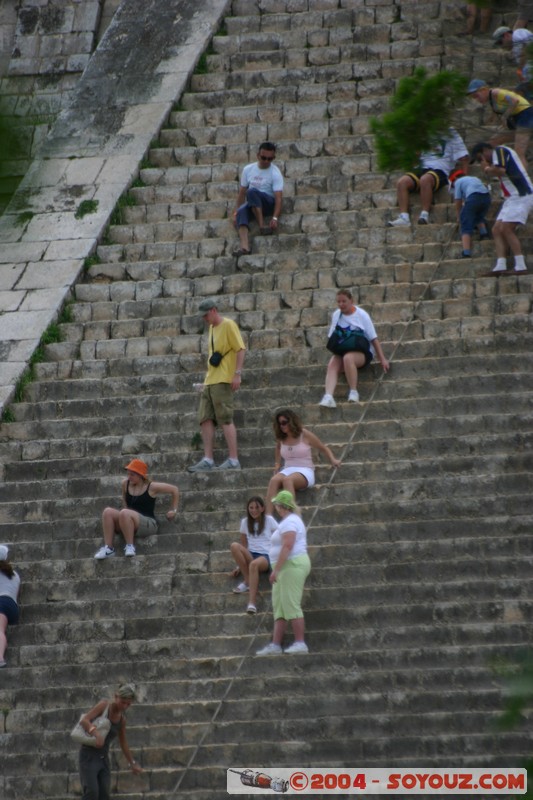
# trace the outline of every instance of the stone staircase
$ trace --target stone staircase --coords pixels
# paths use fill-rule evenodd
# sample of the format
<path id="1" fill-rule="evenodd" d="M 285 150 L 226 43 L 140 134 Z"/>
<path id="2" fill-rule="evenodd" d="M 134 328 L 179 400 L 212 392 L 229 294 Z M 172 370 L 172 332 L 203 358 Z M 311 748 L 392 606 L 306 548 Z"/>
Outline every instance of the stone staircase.
<path id="1" fill-rule="evenodd" d="M 491 666 L 529 644 L 531 619 L 530 484 L 533 425 L 530 366 L 532 277 L 479 277 L 492 263 L 493 243 L 477 243 L 471 264 L 459 260 L 460 245 L 448 196 L 439 195 L 428 227 L 405 230 L 386 228 L 395 202 L 395 177 L 376 172 L 368 118 L 385 110 L 396 80 L 421 63 L 432 71 L 451 66 L 486 77 L 513 72 L 496 58 L 489 40 L 457 38 L 464 24 L 441 2 L 364 3 L 347 0 L 234 0 L 199 72 L 153 147 L 82 284 L 76 285 L 61 343 L 50 346 L 12 420 L 1 425 L 0 541 L 7 542 L 24 581 L 22 625 L 10 631 L 9 666 L 0 676 L 3 716 L 1 789 L 7 800 L 32 797 L 62 800 L 79 794 L 76 753 L 67 734 L 80 712 L 125 678 L 137 682 L 140 698 L 129 714 L 128 740 L 145 773 L 133 778 L 118 750 L 114 752 L 113 790 L 125 800 L 166 800 L 182 794 L 202 800 L 225 796 L 227 767 L 519 766 L 530 747 L 523 729 L 496 733 L 493 723 L 502 709 L 502 688 Z M 272 414 L 280 404 L 301 410 L 304 422 L 343 459 L 337 472 L 318 466 L 318 486 L 298 495 L 309 530 L 313 570 L 304 593 L 309 657 L 258 659 L 252 653 L 268 640 L 272 624 L 268 583 L 262 582 L 257 619 L 246 616 L 243 599 L 231 593 L 229 551 L 248 496 L 266 490 L 273 460 Z M 192 476 L 185 469 L 198 455 L 195 382 L 203 376 L 207 344 L 197 307 L 202 297 L 217 295 L 222 312 L 238 321 L 248 347 L 236 418 L 243 472 Z M 177 524 L 162 522 L 158 536 L 140 542 L 137 558 L 94 562 L 102 508 L 118 501 L 123 466 L 133 454 L 147 459 L 154 478 L 178 483 L 182 496 Z M 372 316 L 393 369 L 384 379 L 376 366 L 361 374 L 359 406 L 341 402 L 335 410 L 319 408 L 327 357 L 324 340 L 337 289 L 348 286 Z M 230 254 L 237 240 L 230 222 L 240 170 L 263 139 L 275 139 L 287 186 L 279 236 L 253 238 L 252 255 L 237 260 Z M 470 145 L 479 138 L 479 111 L 467 109 L 458 128 Z"/>

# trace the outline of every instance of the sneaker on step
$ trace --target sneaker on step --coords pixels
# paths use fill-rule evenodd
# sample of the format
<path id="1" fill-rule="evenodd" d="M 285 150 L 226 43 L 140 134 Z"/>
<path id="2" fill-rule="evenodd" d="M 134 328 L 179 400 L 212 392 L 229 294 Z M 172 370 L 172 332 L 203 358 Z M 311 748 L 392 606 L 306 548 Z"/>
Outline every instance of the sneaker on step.
<path id="1" fill-rule="evenodd" d="M 334 408 L 336 407 L 336 403 L 332 395 L 326 393 L 323 397 L 319 404 L 320 406 L 325 407 Z"/>
<path id="2" fill-rule="evenodd" d="M 104 544 L 97 552 L 93 557 L 98 560 L 102 560 L 108 557 L 115 556 L 115 549 L 111 548 Z"/>
<path id="3" fill-rule="evenodd" d="M 281 655 L 283 652 L 282 647 L 272 642 L 269 643 L 269 644 L 257 651 L 255 655 L 260 656 Z"/>
<path id="4" fill-rule="evenodd" d="M 251 615 L 252 615 L 256 614 L 257 610 L 256 606 L 254 604 L 250 603 L 249 603 L 247 607 L 246 612 Z"/>
<path id="5" fill-rule="evenodd" d="M 309 651 L 308 647 L 306 643 L 302 641 L 295 641 L 294 643 L 284 650 L 284 654 L 307 654 Z"/>
<path id="6" fill-rule="evenodd" d="M 360 401 L 360 397 L 358 391 L 354 389 L 355 390 L 350 390 L 348 396 L 348 401 L 351 402 L 357 403 Z"/>
<path id="7" fill-rule="evenodd" d="M 233 590 L 234 593 L 244 593 L 248 591 L 249 591 L 249 587 L 247 583 L 245 582 L 241 582 L 241 583 L 234 587 Z"/>
<path id="8" fill-rule="evenodd" d="M 418 222 L 419 225 L 425 225 L 429 223 L 429 216 L 425 214 L 422 213 L 419 217 Z"/>
<path id="9" fill-rule="evenodd" d="M 410 220 L 405 218 L 405 217 L 400 216 L 396 218 L 396 219 L 388 221 L 388 226 L 397 227 L 407 227 L 411 225 Z"/>
<path id="10" fill-rule="evenodd" d="M 188 467 L 188 472 L 197 472 L 208 471 L 214 469 L 214 462 L 210 461 L 204 457 L 196 464 Z"/>
<path id="11" fill-rule="evenodd" d="M 228 458 L 221 464 L 215 469 L 220 470 L 241 470 L 241 466 L 238 460 L 235 461 Z"/>
<path id="12" fill-rule="evenodd" d="M 136 554 L 136 549 L 134 545 L 132 544 L 127 544 L 124 548 L 124 552 L 125 556 L 130 557 L 135 556 Z"/>

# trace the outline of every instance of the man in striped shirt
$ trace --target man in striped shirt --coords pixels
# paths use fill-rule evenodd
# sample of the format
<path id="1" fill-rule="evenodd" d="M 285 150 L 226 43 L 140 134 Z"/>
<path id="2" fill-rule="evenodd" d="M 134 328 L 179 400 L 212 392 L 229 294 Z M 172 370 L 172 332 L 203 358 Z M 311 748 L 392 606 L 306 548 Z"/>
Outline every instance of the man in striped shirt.
<path id="1" fill-rule="evenodd" d="M 519 240 L 516 233 L 517 226 L 526 224 L 530 212 L 533 208 L 533 184 L 520 158 L 514 150 L 504 145 L 493 146 L 485 142 L 480 142 L 473 147 L 471 163 L 478 162 L 487 178 L 498 177 L 504 200 L 492 230 L 497 259 L 493 272 L 498 273 L 507 271 L 507 255 L 510 250 L 514 258 L 514 273 L 523 272 L 527 269 Z"/>

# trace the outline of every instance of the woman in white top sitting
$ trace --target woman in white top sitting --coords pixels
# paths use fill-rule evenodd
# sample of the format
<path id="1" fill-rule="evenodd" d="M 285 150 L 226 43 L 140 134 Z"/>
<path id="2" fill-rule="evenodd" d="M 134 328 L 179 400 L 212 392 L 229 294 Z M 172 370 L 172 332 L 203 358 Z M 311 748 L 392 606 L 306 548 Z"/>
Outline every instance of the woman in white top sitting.
<path id="1" fill-rule="evenodd" d="M 256 614 L 256 601 L 259 579 L 259 573 L 266 572 L 270 569 L 270 560 L 269 556 L 271 535 L 277 527 L 277 521 L 271 516 L 265 513 L 265 502 L 260 496 L 254 496 L 247 501 L 247 515 L 241 521 L 240 530 L 241 542 L 233 542 L 229 548 L 237 566 L 231 573 L 234 578 L 241 574 L 244 580 L 232 590 L 236 593 L 249 592 L 249 600 L 246 611 L 250 614 Z"/>
<path id="2" fill-rule="evenodd" d="M 281 654 L 283 652 L 290 654 L 304 654 L 309 651 L 304 637 L 305 629 L 303 612 L 301 605 L 305 581 L 310 572 L 311 565 L 307 550 L 307 537 L 306 528 L 300 516 L 292 495 L 289 491 L 283 490 L 273 498 L 273 504 L 281 521 L 271 540 L 270 556 L 272 568 L 270 579 L 272 586 L 272 603 L 274 619 L 273 641 L 255 653 L 261 656 Z M 283 651 L 282 643 L 289 620 L 294 634 L 294 643 Z"/>
<path id="3" fill-rule="evenodd" d="M 344 373 L 349 387 L 348 402 L 359 402 L 359 395 L 357 390 L 358 370 L 366 366 L 377 355 L 385 373 L 389 370 L 389 362 L 385 357 L 369 314 L 362 309 L 355 306 L 352 294 L 348 289 L 342 289 L 337 294 L 338 309 L 333 313 L 328 335 L 328 341 L 337 327 L 347 331 L 354 332 L 365 339 L 367 343 L 365 350 L 354 350 L 339 354 L 333 354 L 328 363 L 325 385 L 325 392 L 319 405 L 332 408 L 336 407 L 336 403 L 333 397 L 340 373 Z"/>
<path id="4" fill-rule="evenodd" d="M 317 449 L 326 456 L 332 467 L 339 467 L 341 462 L 333 454 L 329 447 L 325 445 L 315 434 L 304 428 L 298 415 L 290 409 L 281 409 L 275 415 L 273 422 L 273 427 L 276 440 L 274 474 L 269 483 L 267 491 L 266 505 L 267 513 L 272 514 L 272 497 L 282 489 L 289 490 L 295 497 L 295 492 L 313 486 L 315 482 L 315 470 L 312 455 L 312 448 Z M 285 465 L 281 469 L 282 459 Z"/>

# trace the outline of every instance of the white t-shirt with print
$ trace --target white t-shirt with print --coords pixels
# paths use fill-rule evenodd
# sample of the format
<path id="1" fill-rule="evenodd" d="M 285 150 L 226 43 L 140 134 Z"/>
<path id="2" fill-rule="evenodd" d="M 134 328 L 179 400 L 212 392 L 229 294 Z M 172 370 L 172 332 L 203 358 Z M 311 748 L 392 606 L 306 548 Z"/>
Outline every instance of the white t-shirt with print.
<path id="1" fill-rule="evenodd" d="M 265 515 L 265 524 L 262 532 L 258 534 L 250 534 L 248 530 L 248 520 L 246 516 L 241 520 L 240 533 L 247 537 L 247 545 L 249 550 L 258 553 L 268 555 L 270 551 L 270 546 L 272 534 L 279 525 L 273 516 Z M 258 526 L 258 522 L 254 521 L 254 531 L 257 531 Z"/>

